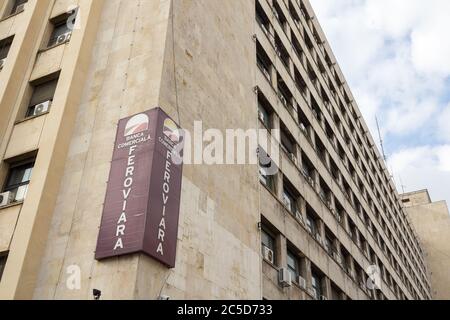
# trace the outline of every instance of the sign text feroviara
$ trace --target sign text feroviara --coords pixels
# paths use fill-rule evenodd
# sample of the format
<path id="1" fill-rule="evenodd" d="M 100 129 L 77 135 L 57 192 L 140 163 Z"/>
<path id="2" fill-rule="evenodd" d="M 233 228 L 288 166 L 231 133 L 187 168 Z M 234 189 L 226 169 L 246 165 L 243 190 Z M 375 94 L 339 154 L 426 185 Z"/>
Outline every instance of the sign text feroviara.
<path id="1" fill-rule="evenodd" d="M 171 268 L 175 266 L 182 174 L 182 164 L 178 164 L 171 159 L 174 148 L 181 142 L 180 127 L 159 108 L 151 110 L 119 121 L 118 129 L 105 201 L 96 252 L 96 259 L 100 260 L 112 257 L 136 253 L 144 253 Z"/>

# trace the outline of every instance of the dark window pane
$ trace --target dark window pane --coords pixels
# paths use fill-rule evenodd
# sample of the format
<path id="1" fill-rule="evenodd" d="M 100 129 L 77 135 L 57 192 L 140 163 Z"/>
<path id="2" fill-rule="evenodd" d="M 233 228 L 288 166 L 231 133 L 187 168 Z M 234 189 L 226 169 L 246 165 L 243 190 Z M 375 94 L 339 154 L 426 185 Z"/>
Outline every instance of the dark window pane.
<path id="1" fill-rule="evenodd" d="M 10 173 L 5 189 L 6 191 L 10 191 L 12 189 L 16 188 L 21 185 L 27 184 L 30 182 L 34 163 L 30 163 L 28 164 L 14 168 L 10 171 Z"/>
<path id="2" fill-rule="evenodd" d="M 52 101 L 56 90 L 58 80 L 56 79 L 44 83 L 40 85 L 35 86 L 33 92 L 32 97 L 30 101 L 30 107 L 32 107 L 44 102 L 48 101 Z"/>
<path id="3" fill-rule="evenodd" d="M 0 60 L 7 58 L 11 45 L 12 45 L 13 37 L 11 37 L 0 41 Z"/>
<path id="4" fill-rule="evenodd" d="M 15 0 L 12 8 L 10 14 L 20 13 L 18 11 L 17 13 L 17 8 L 21 5 L 29 1 L 27 0 Z"/>
<path id="5" fill-rule="evenodd" d="M 4 268 L 6 264 L 7 259 L 7 255 L 3 254 L 0 254 L 0 282 L 3 274 Z"/>

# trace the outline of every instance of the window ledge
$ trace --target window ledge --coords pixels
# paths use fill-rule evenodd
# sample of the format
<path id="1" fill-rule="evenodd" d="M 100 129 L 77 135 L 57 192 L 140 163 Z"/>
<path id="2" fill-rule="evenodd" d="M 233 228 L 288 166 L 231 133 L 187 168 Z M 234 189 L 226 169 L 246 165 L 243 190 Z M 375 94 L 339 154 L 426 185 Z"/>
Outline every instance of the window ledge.
<path id="1" fill-rule="evenodd" d="M 21 124 L 21 123 L 29 121 L 40 117 L 46 115 L 50 113 L 50 111 L 46 111 L 48 112 L 45 112 L 41 114 L 35 116 L 27 117 L 23 119 L 19 120 L 15 122 L 15 125 Z"/>
<path id="2" fill-rule="evenodd" d="M 264 263 L 272 268 L 278 272 L 279 272 L 279 268 L 274 264 L 270 263 L 270 262 L 263 258 L 262 259 Z"/>
<path id="3" fill-rule="evenodd" d="M 66 44 L 70 42 L 70 40 L 66 40 L 66 41 L 59 43 L 43 48 L 38 51 L 38 54 L 40 54 L 48 51 L 55 48 Z"/>
<path id="4" fill-rule="evenodd" d="M 1 20 L 0 18 L 0 23 L 11 18 L 16 16 L 19 15 L 25 11 L 23 9 L 22 11 L 14 13 L 4 17 Z"/>
<path id="5" fill-rule="evenodd" d="M 19 202 L 14 202 L 8 205 L 1 207 L 0 206 L 0 211 L 6 209 L 17 206 L 21 206 L 24 202 L 25 201 L 17 201 Z"/>

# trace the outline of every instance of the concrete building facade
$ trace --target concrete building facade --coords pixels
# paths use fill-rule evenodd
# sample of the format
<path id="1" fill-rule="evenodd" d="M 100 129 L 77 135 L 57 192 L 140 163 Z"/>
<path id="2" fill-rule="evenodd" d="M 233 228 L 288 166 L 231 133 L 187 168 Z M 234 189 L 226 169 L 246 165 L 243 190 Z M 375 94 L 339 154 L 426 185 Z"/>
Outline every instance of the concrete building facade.
<path id="1" fill-rule="evenodd" d="M 408 193 L 402 195 L 402 201 L 407 209 L 408 214 L 421 242 L 426 254 L 426 260 L 431 276 L 431 283 L 433 299 L 440 300 L 450 300 L 450 214 L 446 201 L 432 202 L 427 189 L 419 191 Z"/>
<path id="2" fill-rule="evenodd" d="M 0 0 L 0 48 L 2 68 L 0 72 L 0 178 L 4 203 L 0 208 L 0 299 L 92 299 L 92 289 L 100 290 L 104 299 L 156 299 L 162 295 L 180 299 L 431 299 L 431 289 L 423 252 L 393 183 L 308 1 L 290 0 L 172 0 Z M 269 175 L 263 165 L 188 165 L 184 166 L 176 266 L 171 270 L 144 255 L 136 254 L 96 262 L 95 254 L 118 120 L 159 106 L 186 130 L 193 131 L 195 121 L 202 121 L 204 127 L 225 130 L 231 128 L 280 130 L 279 140 L 280 159 L 271 158 L 278 169 L 276 175 Z"/>

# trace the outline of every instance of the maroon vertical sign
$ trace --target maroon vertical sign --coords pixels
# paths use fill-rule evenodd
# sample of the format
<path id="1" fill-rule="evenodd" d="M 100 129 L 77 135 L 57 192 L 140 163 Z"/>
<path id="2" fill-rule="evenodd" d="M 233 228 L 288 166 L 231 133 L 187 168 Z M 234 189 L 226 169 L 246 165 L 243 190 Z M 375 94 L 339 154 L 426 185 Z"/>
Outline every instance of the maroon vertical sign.
<path id="1" fill-rule="evenodd" d="M 179 126 L 159 108 L 151 110 L 119 121 L 111 168 L 95 256 L 97 260 L 136 253 L 143 253 L 148 255 L 170 268 L 175 266 L 179 216 L 182 175 L 182 165 L 174 162 L 172 150 L 179 145 L 181 138 Z"/>

